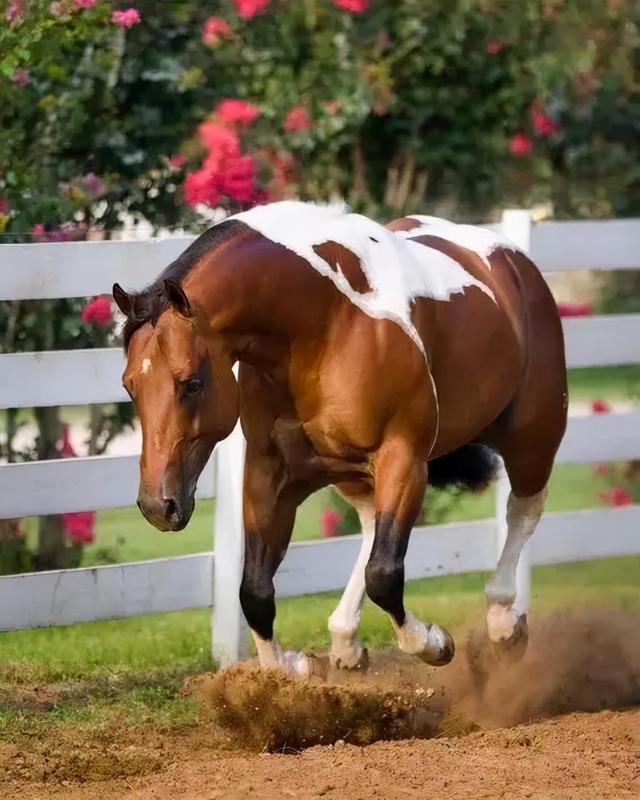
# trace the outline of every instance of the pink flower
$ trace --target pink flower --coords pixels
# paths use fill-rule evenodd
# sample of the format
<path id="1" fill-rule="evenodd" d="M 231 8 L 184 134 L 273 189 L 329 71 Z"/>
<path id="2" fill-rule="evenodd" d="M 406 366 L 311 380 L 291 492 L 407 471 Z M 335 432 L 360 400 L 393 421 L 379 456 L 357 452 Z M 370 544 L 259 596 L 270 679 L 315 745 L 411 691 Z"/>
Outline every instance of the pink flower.
<path id="1" fill-rule="evenodd" d="M 121 11 L 113 11 L 111 19 L 115 25 L 128 29 L 141 22 L 141 16 L 137 9 L 133 8 L 129 8 Z"/>
<path id="2" fill-rule="evenodd" d="M 332 0 L 334 4 L 339 8 L 354 13 L 362 13 L 366 11 L 370 0 Z"/>
<path id="3" fill-rule="evenodd" d="M 606 400 L 602 399 L 597 399 L 592 401 L 591 406 L 592 413 L 597 414 L 603 414 L 610 413 L 611 409 L 610 405 Z"/>
<path id="4" fill-rule="evenodd" d="M 85 306 L 81 314 L 81 320 L 86 323 L 98 325 L 100 327 L 107 327 L 110 323 L 112 319 L 112 312 L 111 303 L 107 296 L 103 296 L 97 297 Z"/>
<path id="5" fill-rule="evenodd" d="M 588 302 L 579 302 L 561 301 L 557 303 L 557 307 L 560 317 L 579 317 L 592 315 L 593 311 L 592 305 Z"/>
<path id="6" fill-rule="evenodd" d="M 226 195 L 242 203 L 250 202 L 254 193 L 256 173 L 255 165 L 251 156 L 240 156 L 227 160 L 219 177 L 219 186 L 221 193 Z"/>
<path id="7" fill-rule="evenodd" d="M 605 463 L 599 463 L 601 464 L 596 464 L 592 466 L 592 472 L 594 476 L 598 477 L 602 477 L 606 476 L 611 473 L 611 468 L 609 464 Z"/>
<path id="8" fill-rule="evenodd" d="M 631 496 L 627 490 L 621 487 L 615 487 L 610 490 L 605 492 L 599 492 L 598 495 L 599 499 L 604 503 L 611 506 L 618 507 L 627 506 L 632 504 L 632 500 Z"/>
<path id="9" fill-rule="evenodd" d="M 486 45 L 486 51 L 488 54 L 495 55 L 499 54 L 504 48 L 503 43 L 497 40 L 490 40 Z"/>
<path id="10" fill-rule="evenodd" d="M 237 12 L 239 16 L 245 19 L 249 19 L 265 11 L 272 0 L 234 0 Z"/>
<path id="11" fill-rule="evenodd" d="M 6 21 L 12 24 L 20 21 L 24 15 L 25 11 L 24 6 L 24 0 L 9 0 L 5 14 Z"/>
<path id="12" fill-rule="evenodd" d="M 75 0 L 75 4 L 78 8 L 82 8 L 86 9 L 94 7 L 96 3 L 96 0 Z"/>
<path id="13" fill-rule="evenodd" d="M 56 17 L 62 16 L 64 12 L 63 4 L 60 2 L 52 2 L 49 6 L 49 10 L 52 15 Z"/>
<path id="14" fill-rule="evenodd" d="M 203 145 L 218 159 L 229 157 L 240 156 L 240 145 L 238 137 L 234 132 L 215 122 L 210 121 L 201 124 L 198 128 L 198 132 Z M 217 166 L 213 166 L 210 171 L 217 171 Z"/>
<path id="15" fill-rule="evenodd" d="M 560 127 L 556 121 L 543 111 L 538 102 L 536 102 L 531 107 L 530 111 L 532 124 L 535 134 L 540 137 L 545 137 L 552 133 L 559 131 Z"/>
<path id="16" fill-rule="evenodd" d="M 179 170 L 184 166 L 187 160 L 186 155 L 179 153 L 172 156 L 168 159 L 169 166 L 173 169 Z"/>
<path id="17" fill-rule="evenodd" d="M 220 102 L 214 111 L 226 122 L 232 124 L 237 123 L 241 125 L 247 125 L 254 121 L 260 114 L 260 110 L 255 105 L 240 99 L 225 99 Z"/>
<path id="18" fill-rule="evenodd" d="M 95 512 L 75 512 L 62 515 L 63 527 L 71 542 L 75 544 L 88 544 L 93 542 L 96 538 L 94 529 L 96 516 Z"/>
<path id="19" fill-rule="evenodd" d="M 301 131 L 309 129 L 311 123 L 308 111 L 302 106 L 296 106 L 289 111 L 285 119 L 284 124 L 285 130 L 293 132 L 297 131 Z"/>
<path id="20" fill-rule="evenodd" d="M 219 202 L 220 194 L 217 185 L 217 179 L 215 173 L 205 169 L 201 169 L 192 173 L 187 173 L 183 185 L 185 200 L 192 208 L 202 204 L 214 206 Z"/>
<path id="21" fill-rule="evenodd" d="M 13 84 L 21 88 L 25 86 L 29 83 L 30 74 L 29 71 L 23 68 L 17 68 L 13 73 L 11 80 Z"/>
<path id="22" fill-rule="evenodd" d="M 202 42 L 209 47 L 213 47 L 217 46 L 222 38 L 230 36 L 232 33 L 230 26 L 225 20 L 219 17 L 212 16 L 205 21 L 202 31 Z"/>
<path id="23" fill-rule="evenodd" d="M 41 242 L 47 241 L 47 234 L 45 226 L 43 223 L 38 223 L 33 225 L 31 229 L 31 233 L 36 241 Z"/>
<path id="24" fill-rule="evenodd" d="M 3 196 L 0 196 L 0 214 L 5 215 L 9 214 L 10 208 L 10 204 L 9 199 Z"/>
<path id="25" fill-rule="evenodd" d="M 516 157 L 524 157 L 530 154 L 533 148 L 533 143 L 531 139 L 522 132 L 517 132 L 511 139 L 509 145 L 509 149 L 512 155 Z"/>
<path id="26" fill-rule="evenodd" d="M 336 510 L 329 507 L 325 509 L 321 517 L 320 522 L 321 529 L 324 537 L 328 538 L 332 538 L 338 535 L 339 526 L 343 518 L 341 514 Z"/>
<path id="27" fill-rule="evenodd" d="M 91 195 L 96 198 L 102 195 L 106 192 L 106 186 L 103 180 L 92 172 L 86 174 L 82 180 L 84 186 Z"/>

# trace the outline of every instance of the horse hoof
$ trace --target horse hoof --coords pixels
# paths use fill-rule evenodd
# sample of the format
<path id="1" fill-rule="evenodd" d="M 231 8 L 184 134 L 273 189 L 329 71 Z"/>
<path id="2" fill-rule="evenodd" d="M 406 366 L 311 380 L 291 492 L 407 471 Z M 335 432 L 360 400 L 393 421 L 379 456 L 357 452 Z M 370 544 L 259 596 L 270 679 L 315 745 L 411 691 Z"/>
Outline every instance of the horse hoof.
<path id="1" fill-rule="evenodd" d="M 518 615 L 513 609 L 497 606 L 492 606 L 487 615 L 487 626 L 489 638 L 493 655 L 500 660 L 515 662 L 521 660 L 526 651 L 528 643 L 528 625 L 526 613 Z"/>
<path id="2" fill-rule="evenodd" d="M 332 668 L 337 670 L 360 671 L 367 671 L 370 663 L 369 658 L 368 649 L 358 645 L 354 652 L 346 657 L 343 657 L 330 655 L 330 664 Z"/>
<path id="3" fill-rule="evenodd" d="M 432 666 L 443 666 L 451 662 L 455 654 L 455 643 L 453 638 L 449 632 L 446 629 L 440 628 L 444 638 L 440 654 L 434 658 L 425 657 L 423 660 Z"/>
<path id="4" fill-rule="evenodd" d="M 283 654 L 282 661 L 282 666 L 285 671 L 296 677 L 308 678 L 314 676 L 326 680 L 328 672 L 328 660 L 313 653 L 305 653 L 293 651 L 288 651 Z"/>
<path id="5" fill-rule="evenodd" d="M 415 653 L 422 661 L 432 666 L 443 666 L 451 662 L 455 654 L 455 643 L 453 638 L 447 630 L 436 625 L 429 626 L 427 644 L 423 650 Z M 434 647 L 433 639 L 436 638 L 437 643 Z"/>

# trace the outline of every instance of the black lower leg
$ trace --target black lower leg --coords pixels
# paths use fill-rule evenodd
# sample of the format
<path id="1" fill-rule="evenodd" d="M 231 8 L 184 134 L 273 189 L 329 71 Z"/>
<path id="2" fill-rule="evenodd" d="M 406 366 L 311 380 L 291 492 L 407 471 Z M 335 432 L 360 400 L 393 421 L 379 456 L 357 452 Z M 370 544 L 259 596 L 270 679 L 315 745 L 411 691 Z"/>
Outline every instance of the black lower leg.
<path id="1" fill-rule="evenodd" d="M 405 611 L 403 602 L 404 584 L 404 560 L 408 543 L 408 536 L 392 513 L 379 513 L 376 518 L 376 533 L 370 558 L 365 570 L 366 591 L 371 600 L 391 615 L 400 627 L 405 621 Z"/>
<path id="2" fill-rule="evenodd" d="M 278 564 L 278 560 L 274 558 L 270 548 L 264 541 L 260 535 L 252 531 L 247 531 L 245 535 L 245 555 L 243 575 L 240 590 L 240 600 L 243 612 L 251 629 L 264 639 L 269 641 L 273 636 L 273 626 L 276 612 L 273 579 Z"/>

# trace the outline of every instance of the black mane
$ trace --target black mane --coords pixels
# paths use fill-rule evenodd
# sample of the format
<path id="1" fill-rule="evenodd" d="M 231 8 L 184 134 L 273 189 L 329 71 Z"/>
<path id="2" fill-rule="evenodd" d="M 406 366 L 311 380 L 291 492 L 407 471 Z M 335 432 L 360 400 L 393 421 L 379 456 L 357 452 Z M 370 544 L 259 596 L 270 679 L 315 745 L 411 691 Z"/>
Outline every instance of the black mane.
<path id="1" fill-rule="evenodd" d="M 234 219 L 218 223 L 204 232 L 150 284 L 140 291 L 130 293 L 134 311 L 133 317 L 127 319 L 123 331 L 123 345 L 126 352 L 132 336 L 141 326 L 147 323 L 154 325 L 161 314 L 168 306 L 164 290 L 164 279 L 172 279 L 179 283 L 199 260 L 205 255 L 245 229 L 244 224 Z"/>

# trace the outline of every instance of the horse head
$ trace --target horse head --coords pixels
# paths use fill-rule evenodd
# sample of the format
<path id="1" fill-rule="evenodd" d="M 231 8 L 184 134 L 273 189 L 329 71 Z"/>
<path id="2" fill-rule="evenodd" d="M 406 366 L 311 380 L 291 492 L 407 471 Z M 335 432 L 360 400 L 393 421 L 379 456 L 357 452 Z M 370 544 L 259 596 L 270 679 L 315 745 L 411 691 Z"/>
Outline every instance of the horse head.
<path id="1" fill-rule="evenodd" d="M 236 380 L 232 370 L 233 359 L 221 336 L 213 334 L 206 316 L 197 304 L 190 301 L 181 285 L 176 280 L 164 279 L 141 292 L 129 294 L 116 283 L 113 288 L 114 300 L 127 319 L 124 334 L 127 361 L 123 376 L 123 385 L 131 397 L 140 419 L 143 439 L 140 467 L 140 483 L 137 503 L 144 516 L 159 530 L 183 530 L 191 517 L 197 480 L 216 443 L 230 434 L 238 420 L 238 393 Z"/>

